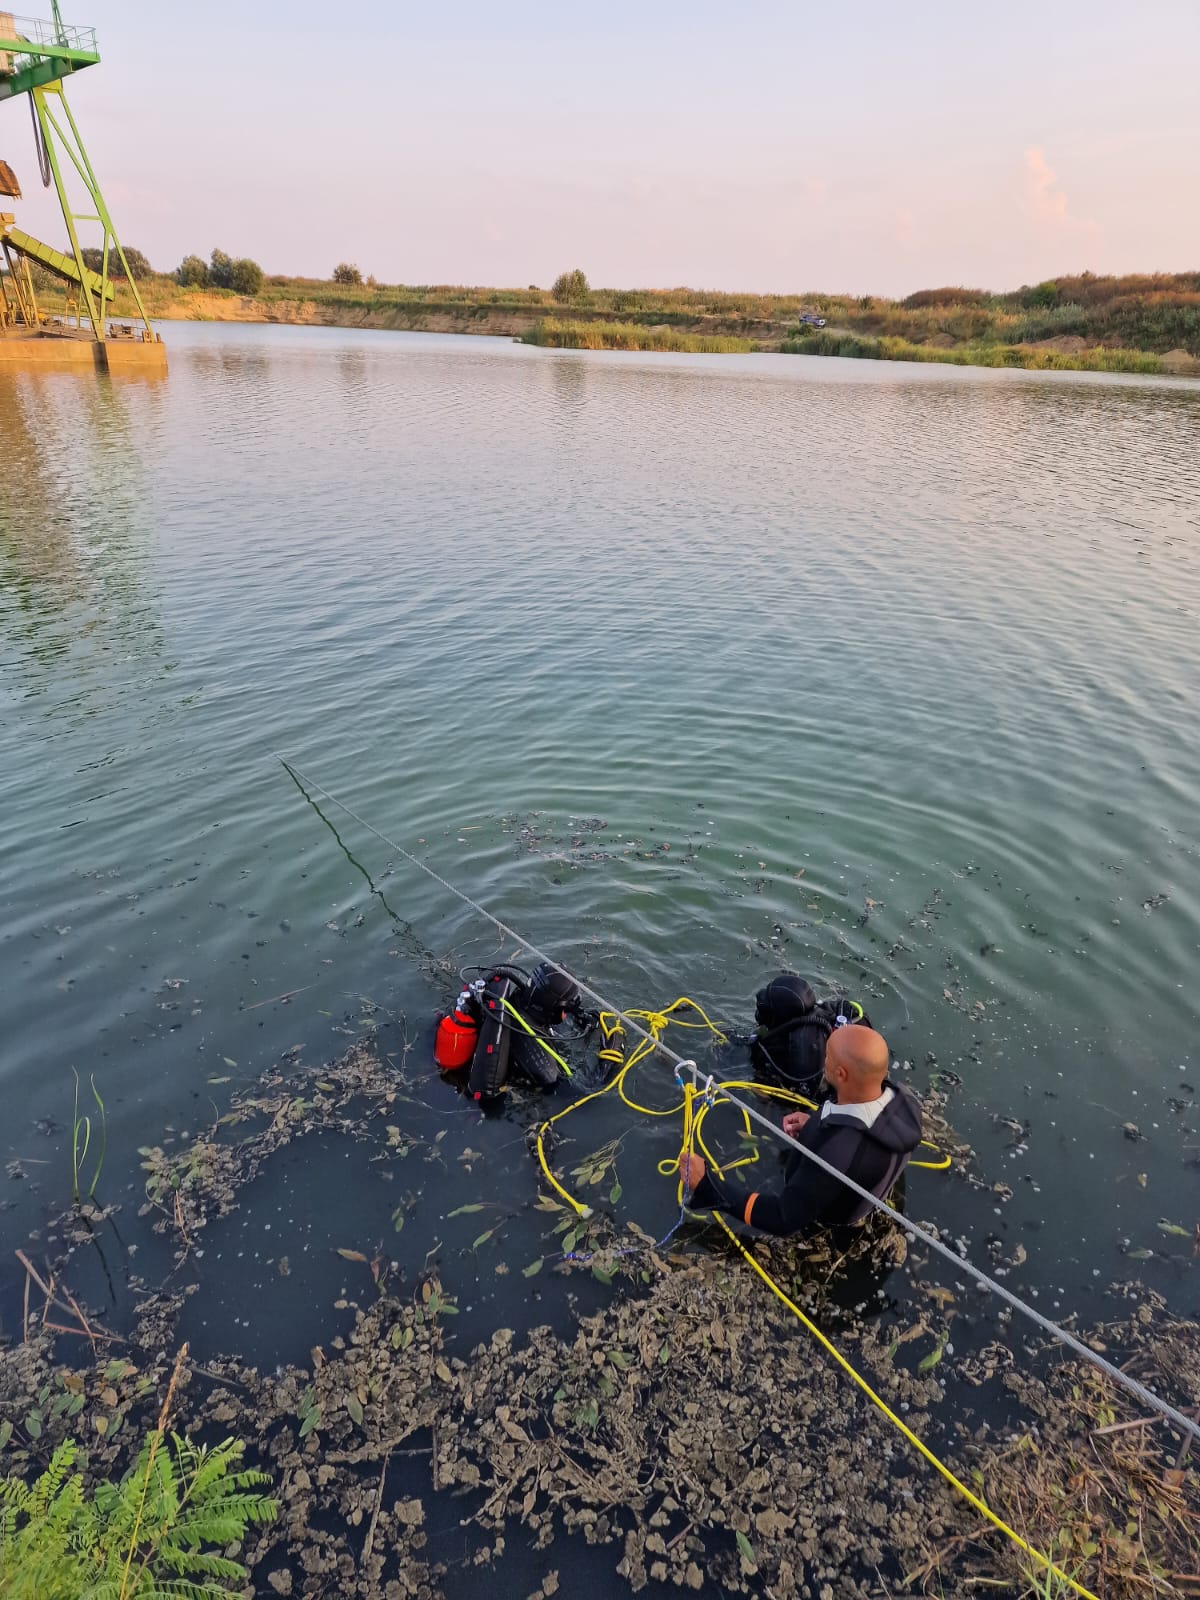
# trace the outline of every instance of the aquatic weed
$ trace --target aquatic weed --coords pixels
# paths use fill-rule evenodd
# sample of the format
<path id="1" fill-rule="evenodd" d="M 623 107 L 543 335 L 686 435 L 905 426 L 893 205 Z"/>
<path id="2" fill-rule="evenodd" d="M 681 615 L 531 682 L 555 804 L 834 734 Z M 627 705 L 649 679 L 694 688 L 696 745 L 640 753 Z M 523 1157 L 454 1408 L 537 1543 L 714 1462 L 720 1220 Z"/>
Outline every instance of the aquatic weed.
<path id="1" fill-rule="evenodd" d="M 79 1073 L 73 1067 L 74 1093 L 72 1132 L 73 1197 L 76 1207 L 81 1203 L 80 1178 L 91 1146 L 92 1122 L 90 1115 L 79 1115 Z M 89 1200 L 94 1197 L 104 1163 L 107 1142 L 106 1109 L 95 1082 L 94 1075 L 89 1080 L 93 1097 L 100 1112 L 100 1150 L 86 1195 Z"/>

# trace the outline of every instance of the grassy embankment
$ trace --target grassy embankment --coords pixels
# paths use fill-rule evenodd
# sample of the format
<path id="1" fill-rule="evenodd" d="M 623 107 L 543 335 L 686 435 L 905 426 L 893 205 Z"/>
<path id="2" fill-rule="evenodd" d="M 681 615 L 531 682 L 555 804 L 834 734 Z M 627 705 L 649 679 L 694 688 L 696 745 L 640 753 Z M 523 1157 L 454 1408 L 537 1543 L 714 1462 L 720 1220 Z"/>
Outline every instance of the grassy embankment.
<path id="1" fill-rule="evenodd" d="M 699 334 L 627 323 L 598 320 L 587 322 L 546 318 L 539 321 L 519 338 L 524 343 L 549 348 L 672 352 L 747 353 L 758 348 L 752 339 L 718 334 Z"/>
<path id="2" fill-rule="evenodd" d="M 590 348 L 767 350 L 986 365 L 1114 371 L 1200 371 L 1200 273 L 1114 277 L 1081 274 L 1001 294 L 958 287 L 922 290 L 900 301 L 874 296 L 731 294 L 691 290 L 592 290 L 580 305 L 560 306 L 547 290 L 395 285 L 336 285 L 326 280 L 270 277 L 253 301 L 222 290 L 181 290 L 169 276 L 154 276 L 142 287 L 148 310 L 155 317 L 300 322 L 518 335 L 534 343 Z M 807 330 L 799 322 L 802 311 L 826 317 L 826 330 Z M 116 311 L 129 314 L 129 296 L 120 293 Z M 703 343 L 678 343 L 681 334 Z"/>
<path id="3" fill-rule="evenodd" d="M 1077 370 L 1153 374 L 1165 370 L 1159 357 L 1144 351 L 1098 346 L 1075 353 L 1023 344 L 979 344 L 948 348 L 919 344 L 894 336 L 872 338 L 849 334 L 831 334 L 821 330 L 810 335 L 787 338 L 780 347 L 783 353 L 888 360 L 1041 370 Z"/>

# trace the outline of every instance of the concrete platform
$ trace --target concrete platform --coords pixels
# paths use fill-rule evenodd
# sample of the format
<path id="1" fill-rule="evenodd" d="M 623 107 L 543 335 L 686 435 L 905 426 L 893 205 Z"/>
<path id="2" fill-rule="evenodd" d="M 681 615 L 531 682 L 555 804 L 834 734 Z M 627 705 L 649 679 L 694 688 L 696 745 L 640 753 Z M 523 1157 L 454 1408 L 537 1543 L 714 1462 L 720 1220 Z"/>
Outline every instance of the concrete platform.
<path id="1" fill-rule="evenodd" d="M 167 368 L 166 346 L 160 339 L 153 342 L 129 339 L 111 339 L 102 344 L 92 338 L 50 333 L 30 334 L 8 330 L 0 333 L 0 367 L 11 366 L 46 368 L 86 368 L 117 373 L 132 372 L 166 373 Z"/>

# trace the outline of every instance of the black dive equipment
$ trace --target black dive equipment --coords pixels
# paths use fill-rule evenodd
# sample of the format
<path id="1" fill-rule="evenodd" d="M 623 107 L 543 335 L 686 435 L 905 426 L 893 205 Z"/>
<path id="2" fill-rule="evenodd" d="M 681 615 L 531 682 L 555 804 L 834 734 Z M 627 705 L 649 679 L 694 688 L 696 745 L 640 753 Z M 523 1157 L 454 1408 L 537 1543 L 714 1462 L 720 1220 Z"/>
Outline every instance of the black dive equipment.
<path id="1" fill-rule="evenodd" d="M 811 985 L 799 975 L 784 973 L 774 978 L 756 994 L 756 1021 L 760 1028 L 752 1044 L 752 1059 L 756 1070 L 764 1077 L 811 1097 L 821 1083 L 827 1040 L 836 1027 L 851 1023 L 871 1025 L 861 1005 L 841 994 L 819 1002 Z"/>
<path id="2" fill-rule="evenodd" d="M 513 1073 L 545 1089 L 552 1089 L 569 1070 L 552 1030 L 570 1017 L 580 1036 L 590 1032 L 597 1019 L 583 1007 L 579 987 L 568 974 L 544 962 L 531 973 L 514 965 L 500 964 L 492 968 L 468 969 L 484 974 L 466 985 L 450 1015 L 439 1020 L 435 1051 L 435 1062 L 445 1070 L 468 1068 L 467 1091 L 478 1101 L 494 1100 L 504 1091 Z"/>

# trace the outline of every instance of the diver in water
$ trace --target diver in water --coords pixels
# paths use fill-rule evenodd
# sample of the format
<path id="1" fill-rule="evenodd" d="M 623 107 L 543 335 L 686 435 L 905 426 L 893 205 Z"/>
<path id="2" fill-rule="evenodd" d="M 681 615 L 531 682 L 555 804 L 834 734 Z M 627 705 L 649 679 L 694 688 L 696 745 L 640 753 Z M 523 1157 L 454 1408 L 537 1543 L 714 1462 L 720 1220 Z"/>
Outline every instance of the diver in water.
<path id="1" fill-rule="evenodd" d="M 840 995 L 819 1002 L 811 985 L 799 975 L 786 973 L 773 978 L 756 996 L 757 1033 L 750 1042 L 753 1067 L 760 1077 L 811 1097 L 820 1085 L 827 1043 L 834 1030 L 852 1022 L 870 1027 L 869 1019 L 860 1004 Z"/>
<path id="2" fill-rule="evenodd" d="M 882 1036 L 864 1023 L 849 1023 L 831 1031 L 824 1053 L 824 1075 L 829 1094 L 812 1113 L 797 1111 L 783 1117 L 783 1131 L 878 1198 L 886 1198 L 903 1173 L 922 1133 L 920 1106 L 908 1089 L 888 1078 L 889 1050 Z M 789 1156 L 781 1192 L 752 1192 L 746 1185 L 709 1174 L 703 1159 L 693 1154 L 682 1158 L 680 1171 L 689 1208 L 719 1209 L 768 1234 L 804 1236 L 820 1228 L 862 1222 L 871 1209 L 870 1203 L 797 1151 Z"/>
<path id="3" fill-rule="evenodd" d="M 468 1092 L 478 1101 L 493 1100 L 503 1093 L 513 1072 L 543 1089 L 553 1089 L 571 1071 L 561 1050 L 571 1041 L 555 1034 L 554 1030 L 569 1019 L 575 1026 L 574 1039 L 588 1036 L 598 1018 L 583 1006 L 579 986 L 566 971 L 545 961 L 531 973 L 520 967 L 506 964 L 479 970 L 485 975 L 465 986 L 452 1012 L 439 1021 L 435 1045 L 435 1061 L 446 1072 L 469 1067 Z"/>

